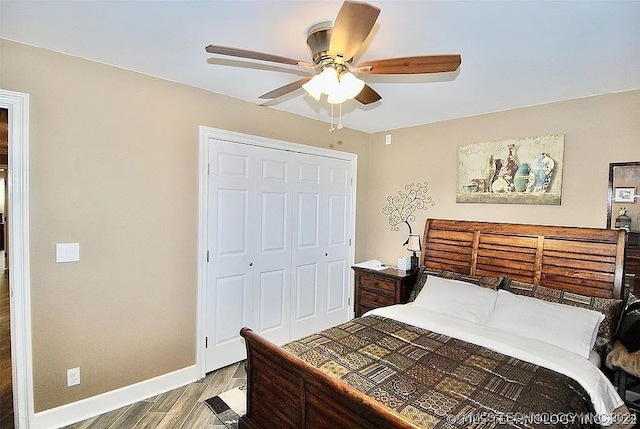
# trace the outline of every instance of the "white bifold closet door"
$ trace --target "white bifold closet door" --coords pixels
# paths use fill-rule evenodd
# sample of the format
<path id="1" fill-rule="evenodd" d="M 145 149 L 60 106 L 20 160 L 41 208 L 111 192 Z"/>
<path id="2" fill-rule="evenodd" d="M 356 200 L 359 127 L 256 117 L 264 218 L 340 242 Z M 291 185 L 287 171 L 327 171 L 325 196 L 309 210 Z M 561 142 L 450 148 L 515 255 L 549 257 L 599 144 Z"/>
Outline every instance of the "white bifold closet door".
<path id="1" fill-rule="evenodd" d="M 239 335 L 240 328 L 246 326 L 273 342 L 281 344 L 304 335 L 345 321 L 349 319 L 351 206 L 351 162 L 344 160 L 246 144 L 209 139 L 208 211 L 208 252 L 206 302 L 206 372 L 244 359 L 246 355 L 244 343 Z"/>
<path id="2" fill-rule="evenodd" d="M 293 241 L 292 263 L 293 269 L 290 339 L 296 339 L 347 320 L 347 308 L 350 272 L 349 256 L 350 252 L 349 240 L 351 200 L 349 162 L 341 160 L 308 156 L 299 160 L 296 166 L 297 176 L 294 185 L 294 193 L 295 203 L 292 229 Z"/>

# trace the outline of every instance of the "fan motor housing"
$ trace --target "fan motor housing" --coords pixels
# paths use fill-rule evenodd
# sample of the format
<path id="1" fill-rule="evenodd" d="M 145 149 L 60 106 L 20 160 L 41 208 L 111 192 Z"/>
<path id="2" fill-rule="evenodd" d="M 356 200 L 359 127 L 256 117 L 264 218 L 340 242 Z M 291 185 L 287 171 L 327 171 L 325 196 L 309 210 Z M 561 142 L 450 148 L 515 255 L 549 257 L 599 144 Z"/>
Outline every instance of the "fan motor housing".
<path id="1" fill-rule="evenodd" d="M 312 57 L 315 64 L 320 64 L 328 60 L 332 58 L 328 55 L 333 27 L 333 21 L 325 21 L 312 25 L 307 32 L 307 44 L 312 54 Z"/>

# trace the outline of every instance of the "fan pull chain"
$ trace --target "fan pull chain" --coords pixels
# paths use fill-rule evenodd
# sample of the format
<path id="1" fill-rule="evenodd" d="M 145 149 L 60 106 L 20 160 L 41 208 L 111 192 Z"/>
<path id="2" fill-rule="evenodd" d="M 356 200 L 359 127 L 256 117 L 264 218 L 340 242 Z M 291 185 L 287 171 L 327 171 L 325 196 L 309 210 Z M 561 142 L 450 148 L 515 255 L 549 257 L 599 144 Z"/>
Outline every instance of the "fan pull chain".
<path id="1" fill-rule="evenodd" d="M 331 124 L 329 130 L 330 133 L 333 133 L 336 129 L 336 127 L 334 127 L 334 104 L 331 104 Z M 339 103 L 339 122 L 337 126 L 338 131 L 339 130 L 343 128 L 342 119 L 342 103 Z"/>
<path id="2" fill-rule="evenodd" d="M 331 104 L 331 113 L 330 118 L 331 116 L 331 122 L 329 130 L 330 133 L 332 133 L 335 131 L 333 119 L 334 115 L 334 106 L 335 105 Z"/>

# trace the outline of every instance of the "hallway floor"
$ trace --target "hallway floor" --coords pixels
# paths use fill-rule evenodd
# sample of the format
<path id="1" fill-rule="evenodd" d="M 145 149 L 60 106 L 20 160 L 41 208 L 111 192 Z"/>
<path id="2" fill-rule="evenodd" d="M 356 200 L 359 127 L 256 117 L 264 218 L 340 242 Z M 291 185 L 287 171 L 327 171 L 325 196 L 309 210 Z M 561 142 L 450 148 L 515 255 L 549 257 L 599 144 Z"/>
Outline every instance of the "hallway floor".
<path id="1" fill-rule="evenodd" d="M 2 274 L 0 274 L 0 429 L 13 429 L 12 377 L 11 360 L 10 335 L 9 296 L 8 271 L 2 269 Z M 1 261 L 4 261 L 4 252 L 0 252 Z"/>

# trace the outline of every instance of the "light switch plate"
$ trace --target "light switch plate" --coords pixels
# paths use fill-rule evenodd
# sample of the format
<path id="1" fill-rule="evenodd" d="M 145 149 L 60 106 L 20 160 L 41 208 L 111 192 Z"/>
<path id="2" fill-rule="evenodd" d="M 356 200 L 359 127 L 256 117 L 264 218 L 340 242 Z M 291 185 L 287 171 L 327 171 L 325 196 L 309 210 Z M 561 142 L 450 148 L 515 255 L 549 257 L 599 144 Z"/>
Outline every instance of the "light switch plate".
<path id="1" fill-rule="evenodd" d="M 56 243 L 56 263 L 71 262 L 75 262 L 79 261 L 79 243 Z"/>

